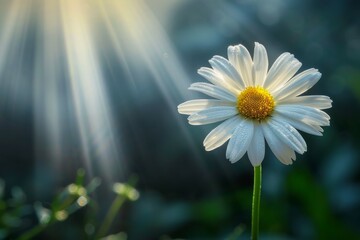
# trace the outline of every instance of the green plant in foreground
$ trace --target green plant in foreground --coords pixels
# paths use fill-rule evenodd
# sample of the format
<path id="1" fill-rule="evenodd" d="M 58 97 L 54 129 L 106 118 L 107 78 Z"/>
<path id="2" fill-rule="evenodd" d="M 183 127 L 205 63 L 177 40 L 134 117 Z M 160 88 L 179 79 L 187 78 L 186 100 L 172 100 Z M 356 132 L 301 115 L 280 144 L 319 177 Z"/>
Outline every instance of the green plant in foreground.
<path id="1" fill-rule="evenodd" d="M 70 184 L 57 195 L 51 204 L 49 208 L 45 208 L 40 202 L 36 202 L 34 206 L 39 222 L 39 224 L 24 233 L 20 235 L 18 239 L 22 240 L 31 239 L 43 231 L 48 227 L 53 224 L 64 221 L 72 214 L 78 210 L 86 206 L 91 200 L 90 194 L 100 185 L 101 181 L 97 178 L 94 178 L 86 187 L 84 184 L 85 171 L 81 169 L 77 171 L 77 177 L 75 183 Z"/>
<path id="2" fill-rule="evenodd" d="M 26 196 L 20 188 L 12 188 L 12 198 L 5 200 L 4 197 L 5 182 L 0 181 L 0 239 L 9 238 L 23 240 L 33 239 L 39 234 L 47 229 L 54 224 L 65 221 L 72 215 L 79 210 L 95 202 L 91 194 L 100 186 L 101 182 L 100 178 L 94 178 L 85 186 L 85 171 L 80 168 L 77 172 L 76 182 L 70 184 L 61 191 L 54 199 L 48 208 L 44 206 L 41 202 L 36 202 L 32 205 L 26 203 Z M 121 232 L 114 235 L 108 235 L 108 232 L 115 218 L 124 202 L 128 200 L 133 201 L 138 200 L 139 192 L 133 186 L 136 181 L 133 177 L 129 183 L 115 183 L 113 186 L 113 192 L 117 194 L 104 219 L 100 224 L 95 224 L 94 229 L 88 233 L 88 239 L 127 239 L 126 234 Z M 38 220 L 38 224 L 24 232 L 23 222 L 31 212 L 35 212 Z M 97 211 L 93 208 L 88 208 L 92 215 L 96 215 Z M 85 225 L 82 229 L 86 229 Z"/>

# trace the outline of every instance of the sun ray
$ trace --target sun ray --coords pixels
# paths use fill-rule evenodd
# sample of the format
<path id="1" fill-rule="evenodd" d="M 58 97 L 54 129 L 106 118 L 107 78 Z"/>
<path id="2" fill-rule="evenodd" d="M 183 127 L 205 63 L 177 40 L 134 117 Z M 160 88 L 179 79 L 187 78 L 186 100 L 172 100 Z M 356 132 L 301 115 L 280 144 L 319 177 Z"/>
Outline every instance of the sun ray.
<path id="1" fill-rule="evenodd" d="M 80 136 L 84 156 L 90 168 L 94 158 L 101 162 L 101 166 L 106 173 L 111 173 L 107 176 L 114 174 L 112 163 L 119 158 L 117 148 L 118 142 L 113 132 L 115 127 L 111 113 L 101 70 L 99 67 L 95 46 L 92 40 L 94 37 L 91 28 L 90 14 L 87 1 L 79 1 L 65 0 L 61 2 L 62 26 L 63 26 L 67 65 L 69 72 L 69 78 L 71 90 L 75 108 L 75 115 Z M 101 146 L 96 146 L 101 142 Z"/>
<path id="2" fill-rule="evenodd" d="M 1 97 L 7 99 L 6 90 L 21 91 L 24 105 L 33 112 L 36 161 L 36 168 L 40 169 L 51 165 L 56 169 L 65 170 L 80 166 L 79 161 L 84 160 L 87 171 L 99 173 L 110 180 L 115 177 L 120 179 L 127 170 L 126 148 L 129 143 L 123 141 L 121 129 L 124 118 L 134 117 L 133 104 L 152 108 L 155 101 L 159 101 L 178 127 L 185 138 L 192 155 L 199 161 L 195 162 L 205 178 L 211 182 L 210 175 L 202 163 L 199 150 L 195 146 L 190 133 L 178 116 L 175 109 L 176 104 L 190 94 L 185 90 L 191 81 L 185 70 L 166 30 L 147 2 L 138 0 L 124 2 L 113 0 L 104 1 L 96 0 L 91 1 L 85 0 L 15 0 L 3 5 L 8 11 L 0 11 L 4 16 L 4 20 L 0 25 L 2 32 L 0 36 L 0 76 L 9 76 L 1 78 Z M 140 139 L 141 129 L 130 123 L 139 143 L 143 145 L 151 144 Z M 122 70 L 107 78 L 113 69 L 106 68 L 106 61 L 111 62 L 113 68 Z M 114 111 L 114 105 L 119 106 L 119 102 L 127 102 Z M 126 97 L 116 96 L 117 92 L 126 93 Z M 148 146 L 141 156 L 146 156 L 150 148 Z M 15 95 L 11 91 L 7 94 L 16 100 Z M 34 40 L 28 39 L 29 32 L 34 36 Z M 7 67 L 12 64 L 12 69 Z"/>
<path id="3" fill-rule="evenodd" d="M 28 35 L 29 24 L 30 22 L 31 4 L 27 1 L 15 0 L 13 1 L 9 1 L 5 11 L 1 27 L 0 44 L 0 93 L 1 103 L 6 107 L 17 105 L 19 107 L 21 103 L 26 106 L 26 98 L 29 94 L 27 87 L 30 81 L 22 82 L 24 78 L 24 56 L 25 46 Z"/>
<path id="4" fill-rule="evenodd" d="M 133 80 L 134 94 L 142 97 L 137 99 L 140 104 L 146 104 L 150 99 L 158 96 L 148 93 L 152 90 L 159 91 L 165 100 L 163 104 L 167 106 L 177 124 L 185 138 L 193 155 L 200 170 L 209 183 L 213 182 L 207 170 L 202 163 L 200 157 L 200 153 L 196 147 L 192 139 L 189 131 L 178 117 L 174 106 L 182 99 L 188 96 L 186 84 L 190 84 L 190 78 L 186 73 L 172 44 L 166 31 L 147 4 L 141 0 L 136 0 L 124 3 L 114 0 L 108 1 L 97 1 L 100 11 L 100 20 L 105 27 L 104 34 L 109 36 L 111 46 L 113 46 L 121 63 L 126 66 L 127 75 Z"/>

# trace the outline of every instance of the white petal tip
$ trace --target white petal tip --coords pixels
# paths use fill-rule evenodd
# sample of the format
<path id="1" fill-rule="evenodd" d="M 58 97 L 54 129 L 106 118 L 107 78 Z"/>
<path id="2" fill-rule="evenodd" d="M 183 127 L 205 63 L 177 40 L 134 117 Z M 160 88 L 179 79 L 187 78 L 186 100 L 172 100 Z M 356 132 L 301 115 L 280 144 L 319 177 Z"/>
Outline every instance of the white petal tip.
<path id="1" fill-rule="evenodd" d="M 265 49 L 264 45 L 260 44 L 262 43 L 256 42 L 255 43 L 255 47 L 257 48 L 261 48 Z"/>
<path id="2" fill-rule="evenodd" d="M 229 161 L 233 164 L 240 160 L 241 159 L 235 159 L 234 157 L 230 156 L 231 157 L 227 157 Z"/>
<path id="3" fill-rule="evenodd" d="M 230 47 L 229 45 L 227 50 L 231 52 L 234 52 L 235 50 L 235 46 L 230 45 Z"/>
<path id="4" fill-rule="evenodd" d="M 197 126 L 198 125 L 202 125 L 202 124 L 195 121 L 188 120 L 190 121 L 187 122 L 191 125 Z"/>
<path id="5" fill-rule="evenodd" d="M 214 149 L 210 148 L 210 147 L 207 143 L 206 144 L 204 140 L 203 144 L 205 151 L 210 151 Z"/>
<path id="6" fill-rule="evenodd" d="M 177 106 L 177 109 L 178 113 L 182 114 L 186 114 L 185 113 L 182 106 L 184 104 L 181 104 Z"/>
<path id="7" fill-rule="evenodd" d="M 207 151 L 208 152 L 213 150 L 214 149 L 210 148 L 205 147 L 205 151 Z"/>
<path id="8" fill-rule="evenodd" d="M 285 163 L 283 163 L 283 164 L 288 166 L 293 164 L 293 161 Z"/>
<path id="9" fill-rule="evenodd" d="M 229 158 L 230 163 L 233 164 L 237 162 L 238 161 L 230 160 Z"/>

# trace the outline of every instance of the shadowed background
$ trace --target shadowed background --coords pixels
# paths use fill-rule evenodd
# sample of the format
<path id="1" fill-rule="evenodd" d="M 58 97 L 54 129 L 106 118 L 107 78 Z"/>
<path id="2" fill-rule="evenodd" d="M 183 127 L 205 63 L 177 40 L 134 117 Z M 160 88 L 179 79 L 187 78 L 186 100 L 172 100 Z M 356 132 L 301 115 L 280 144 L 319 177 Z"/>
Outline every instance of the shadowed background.
<path id="1" fill-rule="evenodd" d="M 201 66 L 209 66 L 207 61 L 214 55 L 226 56 L 227 45 L 244 44 L 252 54 L 255 41 L 262 43 L 267 49 L 271 64 L 283 52 L 288 51 L 303 63 L 301 70 L 313 67 L 322 72 L 322 78 L 307 94 L 329 95 L 333 100 L 333 108 L 326 111 L 331 117 L 331 127 L 326 127 L 323 138 L 302 134 L 308 144 L 308 151 L 290 166 L 281 165 L 267 148 L 263 166 L 263 178 L 260 227 L 261 236 L 267 239 L 335 239 L 360 237 L 360 183 L 359 152 L 360 130 L 359 125 L 360 101 L 360 31 L 359 4 L 355 1 L 287 1 L 273 0 L 205 1 L 155 0 L 151 1 L 19 0 L 0 0 L 0 176 L 7 185 L 4 195 L 11 195 L 11 187 L 20 186 L 26 194 L 28 202 L 49 202 L 59 190 L 74 180 L 78 168 L 84 168 L 89 178 L 97 176 L 104 180 L 100 190 L 94 197 L 98 202 L 99 219 L 111 201 L 111 185 L 115 182 L 123 182 L 135 174 L 138 178 L 139 201 L 125 204 L 113 225 L 111 233 L 122 231 L 128 234 L 129 239 L 248 239 L 250 228 L 252 181 L 252 166 L 246 157 L 234 165 L 225 160 L 225 147 L 206 153 L 202 145 L 205 136 L 214 126 L 189 126 L 185 116 L 177 114 L 177 105 L 184 101 L 202 96 L 186 90 L 192 82 L 206 81 L 195 73 Z M 40 234 L 39 239 L 84 239 L 87 220 L 86 209 Z"/>

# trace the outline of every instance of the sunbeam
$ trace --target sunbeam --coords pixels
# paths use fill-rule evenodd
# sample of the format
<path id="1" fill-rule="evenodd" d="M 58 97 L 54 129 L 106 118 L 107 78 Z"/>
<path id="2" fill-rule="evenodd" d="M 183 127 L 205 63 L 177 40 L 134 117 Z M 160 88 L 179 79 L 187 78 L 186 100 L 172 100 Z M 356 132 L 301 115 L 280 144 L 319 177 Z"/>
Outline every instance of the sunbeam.
<path id="1" fill-rule="evenodd" d="M 24 82 L 33 83 L 32 91 L 27 90 L 33 98 L 32 103 L 27 103 L 33 109 L 34 121 L 35 152 L 38 169 L 51 165 L 59 178 L 63 173 L 55 170 L 79 167 L 73 159 L 83 159 L 86 169 L 92 174 L 101 174 L 109 181 L 126 175 L 129 158 L 126 153 L 131 141 L 126 141 L 121 130 L 123 123 L 134 106 L 152 107 L 153 101 L 159 102 L 163 108 L 162 112 L 171 118 L 185 139 L 191 153 L 198 161 L 194 163 L 210 185 L 214 182 L 200 159 L 200 154 L 191 137 L 190 131 L 179 117 L 175 106 L 183 99 L 190 95 L 186 90 L 191 81 L 184 69 L 164 27 L 158 20 L 164 16 L 156 16 L 146 2 L 139 0 L 126 2 L 111 0 L 107 1 L 65 0 L 58 1 L 48 0 L 35 0 L 23 1 L 18 0 L 8 3 L 5 21 L 2 25 L 3 33 L 0 39 L 0 74 L 7 65 L 10 54 L 16 62 L 15 51 L 19 51 L 17 57 L 22 54 L 21 43 L 25 41 L 27 29 L 31 26 L 35 33 L 35 41 L 28 43 L 33 52 L 30 62 L 33 69 L 30 75 L 25 75 L 20 63 L 14 64 L 13 70 L 19 69 L 10 83 L 2 81 L 4 91 L 10 87 L 17 91 L 16 83 L 24 89 Z M 131 126 L 131 136 L 137 143 L 142 156 L 147 157 L 153 147 L 142 138 L 142 128 L 137 128 L 134 119 L 125 126 Z M 113 66 L 117 63 L 116 69 L 120 69 L 121 73 L 108 79 L 109 71 L 105 66 L 107 61 L 112 61 Z M 119 88 L 120 95 L 114 97 L 114 87 Z M 118 105 L 119 99 L 126 104 Z M 122 108 L 115 110 L 114 106 Z"/>
<path id="2" fill-rule="evenodd" d="M 38 17 L 37 53 L 35 57 L 34 92 L 35 130 L 36 144 L 37 147 L 36 152 L 38 158 L 46 158 L 53 162 L 54 166 L 58 168 L 61 160 L 64 157 L 65 149 L 63 145 L 64 139 L 63 140 L 64 127 L 66 112 L 66 97 L 64 90 L 66 86 L 63 81 L 64 77 L 64 65 L 61 60 L 62 55 L 62 34 L 56 29 L 60 29 L 60 18 L 58 8 L 59 6 L 50 1 L 46 1 L 43 5 L 39 5 Z M 42 131 L 37 130 L 42 128 Z"/>
<path id="3" fill-rule="evenodd" d="M 117 150 L 118 144 L 113 132 L 115 128 L 113 122 L 113 118 L 111 114 L 104 84 L 104 80 L 98 63 L 96 50 L 93 41 L 93 34 L 90 27 L 91 23 L 89 20 L 90 14 L 87 9 L 87 1 L 73 1 L 70 0 L 61 2 L 62 21 L 66 51 L 67 66 L 69 71 L 69 77 L 77 124 L 79 131 L 83 153 L 89 165 L 92 157 L 91 152 L 95 152 L 94 157 L 99 161 L 101 161 L 101 165 L 106 173 L 112 173 L 111 161 L 118 160 L 118 154 Z"/>
<path id="4" fill-rule="evenodd" d="M 18 108 L 30 108 L 27 104 L 27 97 L 29 97 L 29 93 L 28 88 L 31 82 L 27 75 L 31 70 L 31 66 L 25 66 L 26 59 L 25 48 L 26 42 L 28 38 L 28 32 L 30 27 L 30 23 L 32 4 L 28 1 L 15 0 L 13 1 L 8 1 L 3 14 L 0 25 L 2 31 L 0 37 L 0 75 L 1 79 L 0 84 L 0 95 L 1 103 L 4 107 L 15 106 Z"/>
<path id="5" fill-rule="evenodd" d="M 101 36 L 108 36 L 111 45 L 116 52 L 118 60 L 125 71 L 126 80 L 131 81 L 134 96 L 142 96 L 136 100 L 139 104 L 144 104 L 153 98 L 158 97 L 150 92 L 161 92 L 161 97 L 165 99 L 160 107 L 167 106 L 169 116 L 175 120 L 185 138 L 189 148 L 197 161 L 198 169 L 209 184 L 214 183 L 207 170 L 201 162 L 199 151 L 195 144 L 190 136 L 189 129 L 187 129 L 177 116 L 176 108 L 173 107 L 182 99 L 189 95 L 185 90 L 191 82 L 184 69 L 176 53 L 164 28 L 159 21 L 150 8 L 144 1 L 139 0 L 128 2 L 125 8 L 123 2 L 113 0 L 111 1 L 98 1 L 101 22 L 104 22 L 105 29 L 101 29 Z M 157 6 L 160 8 L 160 2 Z"/>
<path id="6" fill-rule="evenodd" d="M 113 181 L 116 173 L 117 179 L 125 173 L 125 166 L 122 162 L 121 146 L 116 135 L 116 128 L 111 111 L 104 79 L 98 60 L 96 48 L 94 44 L 94 34 L 91 27 L 91 13 L 87 7 L 87 1 L 43 1 L 39 6 L 37 50 L 35 58 L 36 68 L 34 79 L 34 98 L 36 146 L 38 159 L 51 159 L 55 167 L 61 167 L 63 161 L 79 158 L 84 160 L 86 167 L 91 174 L 94 168 L 105 178 L 109 181 Z"/>

